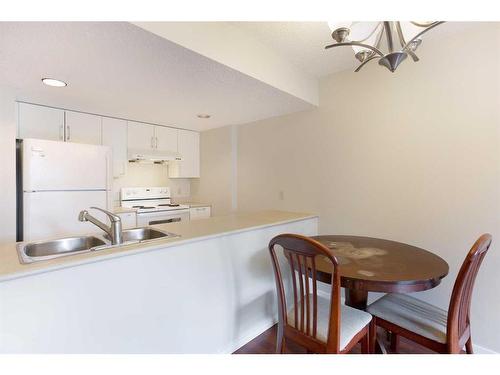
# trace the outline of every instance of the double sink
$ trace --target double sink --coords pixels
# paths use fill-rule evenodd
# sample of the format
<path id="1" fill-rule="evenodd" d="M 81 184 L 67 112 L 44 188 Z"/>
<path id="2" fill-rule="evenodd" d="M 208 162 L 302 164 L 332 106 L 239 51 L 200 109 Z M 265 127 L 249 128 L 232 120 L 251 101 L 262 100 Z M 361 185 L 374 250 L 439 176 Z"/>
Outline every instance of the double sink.
<path id="1" fill-rule="evenodd" d="M 76 254 L 93 251 L 102 250 L 118 246 L 136 243 L 151 242 L 159 239 L 177 237 L 178 235 L 149 227 L 142 227 L 138 228 L 128 229 L 122 231 L 122 245 L 112 245 L 110 236 L 107 233 L 103 235 L 70 237 L 46 241 L 40 241 L 18 244 L 17 249 L 21 263 L 30 263 Z"/>

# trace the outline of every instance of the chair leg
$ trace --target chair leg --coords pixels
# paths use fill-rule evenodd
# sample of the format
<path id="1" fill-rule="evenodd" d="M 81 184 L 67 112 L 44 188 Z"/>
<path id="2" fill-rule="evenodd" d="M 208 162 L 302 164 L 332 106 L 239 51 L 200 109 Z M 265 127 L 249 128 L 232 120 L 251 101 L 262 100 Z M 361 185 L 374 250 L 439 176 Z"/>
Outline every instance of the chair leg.
<path id="1" fill-rule="evenodd" d="M 361 340 L 361 353 L 364 354 L 370 354 L 370 331 L 369 327 L 367 327 L 366 332 L 364 336 Z"/>
<path id="2" fill-rule="evenodd" d="M 369 325 L 369 350 L 371 354 L 375 354 L 376 352 L 376 338 L 377 340 L 376 331 L 376 322 L 374 317 L 373 317 Z"/>
<path id="3" fill-rule="evenodd" d="M 470 336 L 469 338 L 465 345 L 466 349 L 466 353 L 469 354 L 474 354 L 473 351 L 472 340 Z"/>
<path id="4" fill-rule="evenodd" d="M 285 351 L 285 344 L 284 331 L 282 327 L 278 326 L 277 334 L 276 353 L 279 354 L 283 354 Z"/>
<path id="5" fill-rule="evenodd" d="M 392 352 L 397 353 L 399 344 L 399 336 L 393 332 L 392 331 L 391 338 L 390 347 Z"/>
<path id="6" fill-rule="evenodd" d="M 281 348 L 281 352 L 279 353 L 283 354 L 286 354 L 286 342 L 284 338 L 282 339 Z"/>

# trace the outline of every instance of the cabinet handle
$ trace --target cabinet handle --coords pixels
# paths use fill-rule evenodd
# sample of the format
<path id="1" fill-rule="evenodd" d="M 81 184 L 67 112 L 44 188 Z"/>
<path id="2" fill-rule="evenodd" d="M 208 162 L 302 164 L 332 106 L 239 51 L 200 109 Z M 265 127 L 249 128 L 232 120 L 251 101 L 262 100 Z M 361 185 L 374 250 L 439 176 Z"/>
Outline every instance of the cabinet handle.
<path id="1" fill-rule="evenodd" d="M 156 140 L 155 145 L 156 150 L 158 147 L 158 137 L 155 137 Z"/>
<path id="2" fill-rule="evenodd" d="M 154 145 L 154 137 L 151 137 L 151 148 L 154 149 L 155 148 Z"/>
<path id="3" fill-rule="evenodd" d="M 67 139 L 69 142 L 70 138 L 70 127 L 71 126 L 67 125 Z"/>
<path id="4" fill-rule="evenodd" d="M 63 125 L 60 125 L 59 130 L 59 139 L 62 140 L 63 140 Z"/>

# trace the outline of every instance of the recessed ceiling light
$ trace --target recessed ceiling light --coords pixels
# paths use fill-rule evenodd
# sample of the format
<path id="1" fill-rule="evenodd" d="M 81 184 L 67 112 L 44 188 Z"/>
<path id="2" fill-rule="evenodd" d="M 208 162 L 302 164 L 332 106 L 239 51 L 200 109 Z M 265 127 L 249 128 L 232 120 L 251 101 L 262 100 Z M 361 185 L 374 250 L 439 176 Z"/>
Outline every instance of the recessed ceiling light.
<path id="1" fill-rule="evenodd" d="M 198 114 L 197 117 L 201 119 L 207 119 L 211 117 L 211 115 L 207 114 Z"/>
<path id="2" fill-rule="evenodd" d="M 67 83 L 63 81 L 51 78 L 43 78 L 42 81 L 45 85 L 56 87 L 63 87 L 67 86 Z"/>

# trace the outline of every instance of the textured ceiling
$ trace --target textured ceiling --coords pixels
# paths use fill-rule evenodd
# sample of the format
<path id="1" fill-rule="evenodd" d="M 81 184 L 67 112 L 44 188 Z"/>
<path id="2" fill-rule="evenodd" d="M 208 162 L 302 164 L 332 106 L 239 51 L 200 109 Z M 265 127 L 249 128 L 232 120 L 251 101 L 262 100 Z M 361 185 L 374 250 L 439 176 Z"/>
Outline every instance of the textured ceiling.
<path id="1" fill-rule="evenodd" d="M 98 22 L 69 23 L 10 23 L 0 22 L 0 85 L 12 88 L 17 92 L 17 99 L 27 101 L 137 120 L 200 130 L 231 124 L 244 123 L 311 108 L 310 104 L 236 71 L 128 23 Z M 59 89 L 43 86 L 39 80 L 43 77 L 53 77 L 68 82 L 68 87 Z M 205 121 L 195 117 L 199 113 L 210 113 L 213 117 Z"/>
<path id="2" fill-rule="evenodd" d="M 310 104 L 267 84 L 126 22 L 68 22 L 14 23 L 0 22 L 0 86 L 13 88 L 19 100 L 186 128 L 202 130 L 215 127 L 249 122 L 313 108 Z M 331 43 L 330 32 L 326 22 L 230 22 L 278 53 L 297 68 L 314 77 L 320 77 L 344 70 L 353 70 L 357 64 L 349 47 L 325 51 L 324 46 Z M 425 36 L 422 48 L 428 43 L 441 43 L 447 34 L 463 32 L 480 24 L 451 22 L 438 27 Z M 69 86 L 61 89 L 46 87 L 39 82 L 42 77 L 54 77 L 68 82 Z M 213 117 L 204 121 L 195 116 L 199 113 L 210 113 Z M 262 64 L 271 62 L 256 60 Z"/>

